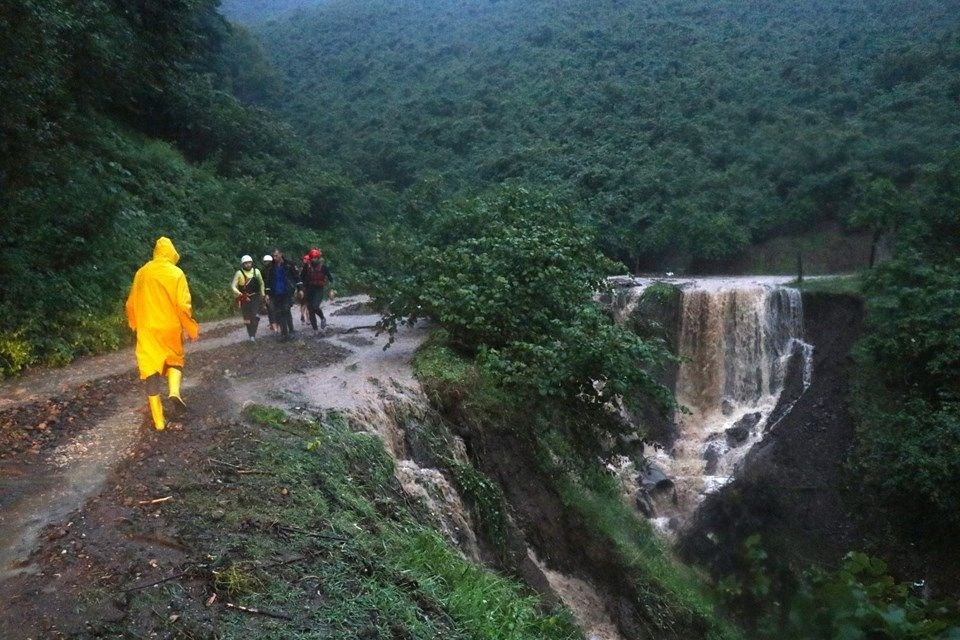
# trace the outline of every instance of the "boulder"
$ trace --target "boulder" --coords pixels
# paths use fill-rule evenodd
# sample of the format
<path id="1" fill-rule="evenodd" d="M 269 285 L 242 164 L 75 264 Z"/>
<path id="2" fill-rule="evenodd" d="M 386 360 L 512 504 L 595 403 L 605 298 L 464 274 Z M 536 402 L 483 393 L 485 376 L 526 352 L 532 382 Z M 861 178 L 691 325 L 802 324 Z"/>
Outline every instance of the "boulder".
<path id="1" fill-rule="evenodd" d="M 655 516 L 655 509 L 653 501 L 651 497 L 646 489 L 641 489 L 636 496 L 636 506 L 639 512 L 646 518 L 651 518 Z"/>
<path id="2" fill-rule="evenodd" d="M 740 419 L 731 427 L 725 430 L 727 442 L 730 447 L 736 447 L 741 445 L 748 439 L 751 432 L 757 425 L 760 421 L 762 417 L 758 411 L 753 413 L 747 414 Z"/>
<path id="3" fill-rule="evenodd" d="M 703 458 L 706 462 L 704 473 L 706 475 L 715 475 L 718 464 L 720 455 L 716 445 L 711 445 L 704 451 Z"/>
<path id="4" fill-rule="evenodd" d="M 664 491 L 673 488 L 674 484 L 664 471 L 653 465 L 649 465 L 637 478 L 637 482 L 648 491 Z"/>

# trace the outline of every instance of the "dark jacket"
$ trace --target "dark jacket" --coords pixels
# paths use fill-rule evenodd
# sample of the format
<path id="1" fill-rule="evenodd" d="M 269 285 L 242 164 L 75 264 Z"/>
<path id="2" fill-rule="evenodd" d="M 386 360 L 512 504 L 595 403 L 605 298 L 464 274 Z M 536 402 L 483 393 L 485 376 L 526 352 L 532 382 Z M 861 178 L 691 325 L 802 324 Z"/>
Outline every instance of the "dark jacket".
<path id="1" fill-rule="evenodd" d="M 286 289 L 285 295 L 293 296 L 295 292 L 297 284 L 297 277 L 292 264 L 288 261 L 284 261 L 283 265 L 279 265 L 275 263 L 271 264 L 264 272 L 264 284 L 267 295 L 275 295 L 273 291 L 277 276 L 278 269 L 282 269 L 283 276 L 285 280 Z"/>

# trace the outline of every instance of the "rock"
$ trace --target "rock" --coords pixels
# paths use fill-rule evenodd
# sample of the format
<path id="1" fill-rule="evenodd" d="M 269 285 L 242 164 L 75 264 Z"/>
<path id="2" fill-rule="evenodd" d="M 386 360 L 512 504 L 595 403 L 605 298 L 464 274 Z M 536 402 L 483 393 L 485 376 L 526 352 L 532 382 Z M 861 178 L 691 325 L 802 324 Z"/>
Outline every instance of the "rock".
<path id="1" fill-rule="evenodd" d="M 222 509 L 216 509 L 210 513 L 210 518 L 215 521 L 219 521 L 225 519 L 226 512 Z"/>
<path id="2" fill-rule="evenodd" d="M 46 537 L 48 541 L 53 541 L 61 538 L 67 535 L 68 531 L 66 527 L 56 527 L 51 530 L 47 533 Z"/>
<path id="3" fill-rule="evenodd" d="M 641 486 L 649 491 L 662 491 L 671 489 L 674 485 L 673 481 L 669 478 L 663 470 L 653 465 L 649 465 L 646 470 L 637 477 L 637 481 Z"/>
<path id="4" fill-rule="evenodd" d="M 762 417 L 759 411 L 745 415 L 732 426 L 725 431 L 729 446 L 734 447 L 740 446 L 748 439 L 752 429 L 756 427 Z"/>
<path id="5" fill-rule="evenodd" d="M 749 436 L 749 430 L 742 426 L 736 425 L 725 430 L 728 445 L 731 447 L 737 447 L 743 444 Z"/>
<path id="6" fill-rule="evenodd" d="M 721 404 L 721 411 L 724 416 L 729 416 L 733 414 L 734 409 L 734 405 L 730 400 L 725 398 Z"/>
<path id="7" fill-rule="evenodd" d="M 643 516 L 647 518 L 651 518 L 655 516 L 655 508 L 651 497 L 645 489 L 641 489 L 636 496 L 636 507 Z"/>
<path id="8" fill-rule="evenodd" d="M 612 287 L 631 287 L 636 284 L 633 277 L 624 275 L 620 275 L 618 276 L 611 276 L 607 278 L 607 283 Z"/>
<path id="9" fill-rule="evenodd" d="M 706 475 L 714 475 L 716 472 L 720 455 L 715 445 L 711 445 L 704 451 L 703 458 L 706 462 L 704 473 Z"/>
<path id="10" fill-rule="evenodd" d="M 762 414 L 758 412 L 748 414 L 744 415 L 741 419 L 736 422 L 734 426 L 742 426 L 750 430 L 757 426 L 762 418 Z"/>

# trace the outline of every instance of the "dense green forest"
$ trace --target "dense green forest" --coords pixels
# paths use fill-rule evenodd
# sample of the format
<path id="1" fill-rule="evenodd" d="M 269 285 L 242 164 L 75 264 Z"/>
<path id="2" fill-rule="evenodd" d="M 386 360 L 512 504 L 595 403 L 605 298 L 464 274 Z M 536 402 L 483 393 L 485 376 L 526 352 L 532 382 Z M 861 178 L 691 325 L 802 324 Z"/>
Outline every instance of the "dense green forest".
<path id="1" fill-rule="evenodd" d="M 960 143 L 957 103 L 960 90 L 960 15 L 954 3 L 938 1 L 837 2 L 829 0 L 799 3 L 684 0 L 658 3 L 636 1 L 408 0 L 401 2 L 340 0 L 290 19 L 277 19 L 255 28 L 287 82 L 277 105 L 318 154 L 340 158 L 359 180 L 403 190 L 426 181 L 454 192 L 512 180 L 531 181 L 567 195 L 596 227 L 605 250 L 630 265 L 714 268 L 767 236 L 806 231 L 831 220 L 847 226 L 864 183 L 880 175 L 903 187 L 914 183 L 920 166 Z"/>
<path id="2" fill-rule="evenodd" d="M 232 26 L 218 13 L 216 0 L 152 2 L 33 0 L 0 6 L 0 96 L 0 209 L 4 222 L 0 235 L 0 374 L 10 374 L 32 364 L 63 362 L 81 354 L 114 347 L 130 336 L 119 314 L 134 270 L 149 258 L 157 235 L 168 234 L 178 247 L 193 287 L 196 309 L 208 315 L 229 310 L 228 281 L 240 254 L 265 252 L 275 242 L 296 251 L 316 242 L 333 242 L 329 223 L 322 235 L 309 231 L 323 225 L 329 199 L 337 196 L 340 213 L 362 209 L 358 193 L 333 166 L 308 156 L 288 126 L 260 107 L 280 88 L 279 80 L 244 29 Z"/>
<path id="3" fill-rule="evenodd" d="M 261 22 L 267 19 L 283 16 L 301 8 L 306 9 L 323 3 L 327 0 L 223 0 L 221 6 L 221 12 L 230 20 L 242 23 L 249 24 Z"/>
<path id="4" fill-rule="evenodd" d="M 548 406 L 571 421 L 571 441 L 600 421 L 592 411 L 616 397 L 673 402 L 638 363 L 654 366 L 668 358 L 659 348 L 615 325 L 591 303 L 594 288 L 609 272 L 630 268 L 723 269 L 763 240 L 827 227 L 868 232 L 892 248 L 863 278 L 869 329 L 858 350 L 854 406 L 860 432 L 849 467 L 861 477 L 868 508 L 884 516 L 879 534 L 907 544 L 952 545 L 960 528 L 960 170 L 960 12 L 954 1 L 905 0 L 778 2 L 602 0 L 287 0 L 283 1 L 149 0 L 23 0 L 0 5 L 0 216 L 0 376 L 114 347 L 130 337 L 119 313 L 132 275 L 161 233 L 172 237 L 183 257 L 201 316 L 229 311 L 228 282 L 238 256 L 279 245 L 293 252 L 319 243 L 347 281 L 367 286 L 390 308 L 394 324 L 428 314 L 439 322 L 451 358 L 511 386 L 526 407 Z M 874 588 L 870 616 L 884 618 L 891 596 Z M 821 576 L 816 598 L 835 600 L 835 579 Z M 855 556 L 849 575 L 881 579 Z M 909 601 L 916 618 L 928 615 L 920 602 Z"/>

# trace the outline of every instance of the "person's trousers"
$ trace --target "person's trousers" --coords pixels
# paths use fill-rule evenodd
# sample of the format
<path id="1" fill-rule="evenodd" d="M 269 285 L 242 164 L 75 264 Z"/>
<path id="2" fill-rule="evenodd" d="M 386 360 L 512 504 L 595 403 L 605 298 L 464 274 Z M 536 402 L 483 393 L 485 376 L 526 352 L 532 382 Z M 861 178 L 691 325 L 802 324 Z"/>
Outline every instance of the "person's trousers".
<path id="1" fill-rule="evenodd" d="M 274 325 L 279 324 L 275 315 L 274 305 L 270 302 L 268 297 L 265 305 L 269 324 Z"/>
<path id="2" fill-rule="evenodd" d="M 320 287 L 315 288 L 310 288 L 306 290 L 306 299 L 311 325 L 314 330 L 318 329 L 317 318 L 318 316 L 325 321 L 324 315 L 321 309 L 321 305 L 323 301 L 324 288 Z"/>
<path id="3" fill-rule="evenodd" d="M 273 306 L 273 312 L 277 322 L 280 325 L 281 333 L 284 337 L 294 332 L 293 322 L 291 309 L 293 300 L 292 294 L 287 294 L 279 295 L 275 294 L 270 296 L 270 301 Z"/>
<path id="4" fill-rule="evenodd" d="M 249 337 L 255 337 L 260 319 L 259 315 L 260 299 L 259 294 L 251 295 L 250 300 L 241 305 L 241 311 Z"/>

